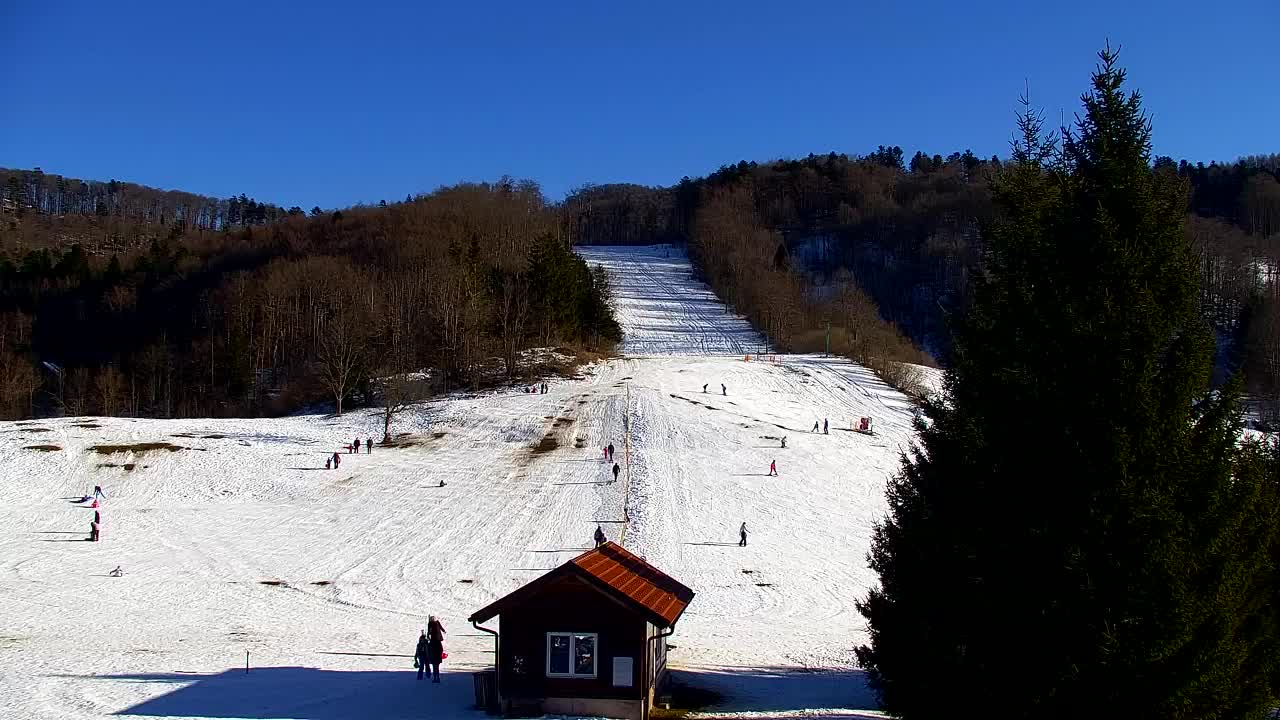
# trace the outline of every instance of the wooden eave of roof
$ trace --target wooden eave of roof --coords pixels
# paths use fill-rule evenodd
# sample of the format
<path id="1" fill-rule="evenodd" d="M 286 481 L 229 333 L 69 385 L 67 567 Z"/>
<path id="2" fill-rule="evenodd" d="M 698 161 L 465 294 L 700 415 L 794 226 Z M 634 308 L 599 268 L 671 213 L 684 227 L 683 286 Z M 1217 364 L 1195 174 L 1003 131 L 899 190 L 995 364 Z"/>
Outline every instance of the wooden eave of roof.
<path id="1" fill-rule="evenodd" d="M 472 614 L 468 620 L 474 623 L 484 622 L 536 595 L 547 585 L 566 574 L 572 574 L 597 590 L 644 616 L 659 627 L 667 628 L 675 624 L 695 594 L 693 591 L 615 543 L 609 542 L 588 551 L 515 590 Z"/>

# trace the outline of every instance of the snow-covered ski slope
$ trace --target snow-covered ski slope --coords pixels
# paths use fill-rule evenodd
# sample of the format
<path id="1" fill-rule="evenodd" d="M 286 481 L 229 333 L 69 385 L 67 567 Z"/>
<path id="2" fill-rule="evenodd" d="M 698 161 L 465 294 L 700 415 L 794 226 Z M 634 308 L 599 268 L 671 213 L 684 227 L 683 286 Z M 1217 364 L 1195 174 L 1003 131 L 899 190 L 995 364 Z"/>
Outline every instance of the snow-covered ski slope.
<path id="1" fill-rule="evenodd" d="M 709 287 L 694 280 L 692 267 L 680 250 L 663 246 L 639 247 L 617 246 L 586 246 L 578 248 L 578 253 L 591 264 L 605 267 L 610 276 L 618 321 L 626 329 L 621 349 L 626 356 L 744 355 L 764 350 L 762 340 L 745 319 L 729 313 Z"/>
<path id="2" fill-rule="evenodd" d="M 853 666 L 853 648 L 867 636 L 853 604 L 875 580 L 865 563 L 872 526 L 885 510 L 883 487 L 910 439 L 910 403 L 857 364 L 811 356 L 779 356 L 780 363 L 746 361 L 736 352 L 760 343 L 740 319 L 726 313 L 689 274 L 687 262 L 652 248 L 586 248 L 583 254 L 608 266 L 631 355 L 591 367 L 577 380 L 552 381 L 547 396 L 504 391 L 458 395 L 420 405 L 398 425 L 414 435 L 408 446 L 343 456 L 340 470 L 324 470 L 325 455 L 381 427 L 373 412 L 263 420 L 144 420 L 86 418 L 0 423 L 0 717 L 461 718 L 472 720 L 470 671 L 492 664 L 493 639 L 465 624 L 468 614 L 589 547 L 595 526 L 693 588 L 698 595 L 677 627 L 670 658 L 689 682 L 719 689 L 727 700 L 717 711 L 764 715 L 869 716 L 873 701 Z M 439 687 L 414 681 L 410 654 L 428 613 L 442 617 L 448 632 L 444 683 Z M 630 469 L 613 485 L 599 448 L 612 441 L 624 456 L 623 419 L 630 412 Z M 71 501 L 104 486 L 102 542 L 85 543 L 91 513 Z M 854 417 L 875 416 L 877 436 L 849 432 Z M 737 527 L 745 520 L 751 533 L 747 548 L 737 547 Z M 823 417 L 831 419 L 830 436 L 808 432 Z M 109 448 L 147 443 L 170 443 L 174 449 Z M 780 476 L 766 476 L 773 459 Z"/>

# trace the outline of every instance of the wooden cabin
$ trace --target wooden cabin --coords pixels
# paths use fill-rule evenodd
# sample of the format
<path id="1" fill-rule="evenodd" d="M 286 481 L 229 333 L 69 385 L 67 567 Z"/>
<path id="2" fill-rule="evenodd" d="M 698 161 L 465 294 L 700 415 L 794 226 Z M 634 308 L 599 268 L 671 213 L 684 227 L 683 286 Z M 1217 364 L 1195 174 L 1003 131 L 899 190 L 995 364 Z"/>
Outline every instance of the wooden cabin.
<path id="1" fill-rule="evenodd" d="M 606 542 L 536 579 L 473 614 L 468 621 L 483 631 L 479 624 L 500 615 L 496 654 L 497 694 L 504 711 L 533 710 L 548 713 L 648 720 L 649 712 L 666 675 L 666 640 L 695 593 L 614 542 Z"/>

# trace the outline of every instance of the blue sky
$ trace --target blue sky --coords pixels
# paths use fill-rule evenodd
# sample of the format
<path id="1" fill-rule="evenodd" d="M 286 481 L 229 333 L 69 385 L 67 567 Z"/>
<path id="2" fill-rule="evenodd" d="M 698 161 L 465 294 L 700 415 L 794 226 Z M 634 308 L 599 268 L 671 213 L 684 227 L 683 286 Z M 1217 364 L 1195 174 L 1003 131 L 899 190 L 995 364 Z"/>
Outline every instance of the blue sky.
<path id="1" fill-rule="evenodd" d="M 285 205 L 334 207 L 396 199 L 457 181 L 495 179 L 505 174 L 537 180 L 552 200 L 584 182 L 669 184 L 731 162 L 830 152 L 865 153 L 884 143 L 945 154 L 970 147 L 978 155 L 1005 154 L 1023 81 L 1052 119 L 1074 112 L 1105 39 L 1122 45 L 1122 59 L 1154 119 L 1156 153 L 1194 160 L 1230 160 L 1242 154 L 1280 151 L 1280 2 L 1273 0 L 1036 3 L 1018 2 L 755 2 L 572 1 L 459 3 L 405 2 L 62 2 L 58 0 L 0 1 L 0 167 L 34 167 L 75 177 L 122 180 L 225 197 L 241 193 Z"/>

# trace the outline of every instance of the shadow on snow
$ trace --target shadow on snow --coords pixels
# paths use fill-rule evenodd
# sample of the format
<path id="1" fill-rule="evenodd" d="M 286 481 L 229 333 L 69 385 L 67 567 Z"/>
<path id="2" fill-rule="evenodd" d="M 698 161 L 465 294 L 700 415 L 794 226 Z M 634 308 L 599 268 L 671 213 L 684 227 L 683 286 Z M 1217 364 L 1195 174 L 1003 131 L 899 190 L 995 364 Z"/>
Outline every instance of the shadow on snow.
<path id="1" fill-rule="evenodd" d="M 472 708 L 474 700 L 472 675 L 466 672 L 441 673 L 441 685 L 416 680 L 416 671 L 338 671 L 299 667 L 260 667 L 246 674 L 241 668 L 214 674 L 193 673 L 101 675 L 97 679 L 172 686 L 172 690 L 114 713 L 118 716 L 236 718 L 262 719 L 285 718 L 300 720 L 344 720 L 357 717 L 384 720 L 404 718 L 443 717 L 480 720 L 485 714 Z"/>
<path id="2" fill-rule="evenodd" d="M 763 667 L 759 668 L 687 669 L 673 669 L 672 681 L 680 685 L 714 692 L 722 698 L 718 704 L 699 710 L 700 714 L 713 715 L 720 713 L 744 712 L 763 713 L 820 710 L 815 714 L 804 713 L 807 720 L 812 717 L 822 717 L 821 709 L 868 712 L 864 714 L 844 712 L 832 714 L 847 718 L 853 717 L 884 718 L 877 713 L 878 701 L 867 684 L 865 672 L 859 671 L 819 671 L 807 672 L 785 667 Z"/>
<path id="3" fill-rule="evenodd" d="M 378 720 L 405 718 L 457 718 L 461 720 L 480 720 L 485 714 L 473 708 L 473 682 L 470 672 L 443 672 L 441 685 L 415 680 L 416 671 L 339 671 L 300 667 L 260 667 L 246 673 L 239 668 L 213 674 L 188 673 L 104 675 L 94 679 L 172 687 L 169 691 L 116 712 L 115 716 L 240 718 L 257 719 L 336 720 L 357 717 Z M 672 679 L 679 684 L 716 693 L 721 699 L 718 704 L 701 710 L 706 715 L 737 712 L 784 713 L 819 709 L 818 713 L 802 713 L 807 717 L 824 717 L 820 709 L 839 710 L 830 715 L 842 718 L 875 717 L 876 700 L 861 671 L 798 672 L 791 668 L 674 669 Z"/>

